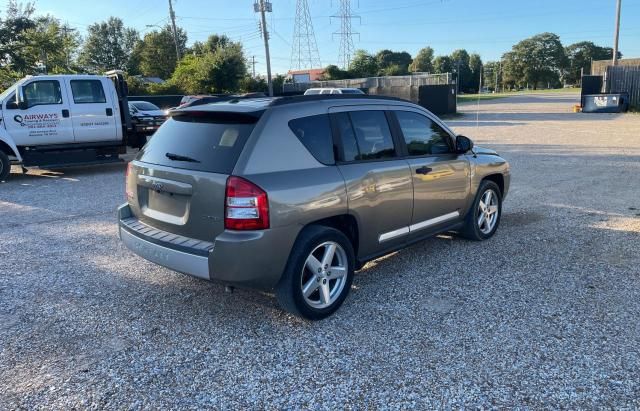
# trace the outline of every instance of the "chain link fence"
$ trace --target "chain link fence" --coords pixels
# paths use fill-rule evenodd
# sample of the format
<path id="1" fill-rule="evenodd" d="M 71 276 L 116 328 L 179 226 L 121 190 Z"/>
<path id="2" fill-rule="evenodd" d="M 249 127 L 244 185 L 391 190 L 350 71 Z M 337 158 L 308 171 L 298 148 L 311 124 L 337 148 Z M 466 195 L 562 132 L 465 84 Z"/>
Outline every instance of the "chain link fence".
<path id="1" fill-rule="evenodd" d="M 376 88 L 399 87 L 421 86 L 434 85 L 444 85 L 455 84 L 451 73 L 444 73 L 442 74 L 418 74 L 402 76 L 386 76 L 339 80 L 317 81 L 306 83 L 286 83 L 282 86 L 284 94 L 302 93 L 310 88 L 352 88 L 367 89 Z"/>

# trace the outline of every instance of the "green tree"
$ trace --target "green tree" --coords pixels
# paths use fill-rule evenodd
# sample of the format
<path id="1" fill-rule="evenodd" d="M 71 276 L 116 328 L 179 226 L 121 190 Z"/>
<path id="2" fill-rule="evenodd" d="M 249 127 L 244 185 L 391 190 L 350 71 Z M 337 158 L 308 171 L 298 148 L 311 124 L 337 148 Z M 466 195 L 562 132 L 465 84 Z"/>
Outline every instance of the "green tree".
<path id="1" fill-rule="evenodd" d="M 608 47 L 601 47 L 589 41 L 584 41 L 569 45 L 564 49 L 568 60 L 568 65 L 565 76 L 565 81 L 570 84 L 578 84 L 581 79 L 581 74 L 584 70 L 585 75 L 591 73 L 591 62 L 594 60 L 602 60 L 611 59 L 613 55 L 613 49 Z M 622 53 L 618 52 L 618 58 L 622 58 Z"/>
<path id="2" fill-rule="evenodd" d="M 562 79 L 562 75 L 568 64 L 564 48 L 558 36 L 552 33 L 543 33 L 521 41 L 513 46 L 510 53 L 505 54 L 505 78 L 520 87 L 528 85 L 534 89 L 549 85 L 558 86 Z"/>
<path id="3" fill-rule="evenodd" d="M 337 80 L 346 79 L 350 78 L 350 74 L 348 71 L 340 69 L 337 65 L 329 65 L 324 69 L 323 80 Z"/>
<path id="4" fill-rule="evenodd" d="M 469 56 L 469 66 L 471 75 L 470 80 L 465 86 L 470 90 L 476 92 L 479 90 L 480 84 L 481 74 L 483 70 L 483 63 L 481 58 L 479 54 L 474 53 Z M 486 85 L 486 80 L 482 82 Z"/>
<path id="5" fill-rule="evenodd" d="M 25 50 L 29 44 L 28 35 L 28 31 L 36 27 L 36 22 L 34 18 L 35 9 L 32 3 L 21 4 L 13 0 L 8 1 L 5 13 L 5 18 L 0 21 L 0 65 L 4 67 L 5 73 L 14 73 L 20 76 L 30 73 L 33 65 L 34 59 L 29 57 Z"/>
<path id="6" fill-rule="evenodd" d="M 79 34 L 69 27 L 61 24 L 59 20 L 49 16 L 44 16 L 36 18 L 36 26 L 26 31 L 27 44 L 24 49 L 25 59 L 36 71 L 47 73 L 65 73 L 79 71 L 73 61 L 81 41 Z M 35 68 L 39 65 L 39 69 Z"/>
<path id="7" fill-rule="evenodd" d="M 483 83 L 488 89 L 493 91 L 498 91 L 501 86 L 502 82 L 501 67 L 501 63 L 497 61 L 489 61 L 484 64 L 483 69 Z"/>
<path id="8" fill-rule="evenodd" d="M 371 55 L 364 50 L 357 50 L 355 53 L 348 70 L 351 77 L 357 78 L 377 76 L 379 69 L 378 62 L 375 57 Z"/>
<path id="9" fill-rule="evenodd" d="M 445 73 L 453 73 L 453 62 L 449 56 L 437 56 L 434 60 L 433 67 L 434 65 L 434 72 L 442 74 Z"/>
<path id="10" fill-rule="evenodd" d="M 456 81 L 458 82 L 460 91 L 469 92 L 477 91 L 473 88 L 473 81 L 471 69 L 469 65 L 470 61 L 470 57 L 467 51 L 463 49 L 459 49 L 454 51 L 451 55 L 452 66 L 453 70 L 456 74 Z"/>
<path id="11" fill-rule="evenodd" d="M 375 57 L 378 67 L 379 75 L 406 75 L 409 71 L 409 66 L 412 62 L 412 58 L 410 54 L 406 52 L 396 52 L 386 49 L 378 52 Z"/>
<path id="12" fill-rule="evenodd" d="M 138 42 L 131 59 L 139 58 L 139 72 L 145 76 L 166 79 L 170 78 L 177 65 L 177 60 L 175 43 L 171 26 L 168 25 L 160 31 L 153 31 L 146 34 L 142 41 Z M 186 50 L 187 36 L 186 32 L 182 28 L 177 28 L 178 48 L 181 55 L 184 55 Z M 135 64 L 130 64 L 130 66 L 135 66 Z"/>
<path id="13" fill-rule="evenodd" d="M 214 52 L 208 51 L 201 55 L 193 54 L 185 56 L 178 64 L 169 82 L 188 94 L 234 92 L 240 89 L 242 79 L 246 76 L 247 72 L 242 46 L 238 43 L 230 42 L 225 46 L 217 47 Z"/>
<path id="14" fill-rule="evenodd" d="M 88 32 L 83 49 L 80 54 L 79 62 L 90 71 L 102 71 L 114 69 L 119 69 L 128 70 L 130 67 L 130 59 L 135 45 L 139 40 L 138 32 L 134 29 L 125 27 L 123 22 L 120 18 L 114 17 L 110 17 L 107 21 L 99 22 L 89 26 L 87 30 Z"/>
<path id="15" fill-rule="evenodd" d="M 430 47 L 425 47 L 420 50 L 414 59 L 410 67 L 410 72 L 433 72 L 434 70 L 433 60 L 434 56 L 434 50 Z"/>

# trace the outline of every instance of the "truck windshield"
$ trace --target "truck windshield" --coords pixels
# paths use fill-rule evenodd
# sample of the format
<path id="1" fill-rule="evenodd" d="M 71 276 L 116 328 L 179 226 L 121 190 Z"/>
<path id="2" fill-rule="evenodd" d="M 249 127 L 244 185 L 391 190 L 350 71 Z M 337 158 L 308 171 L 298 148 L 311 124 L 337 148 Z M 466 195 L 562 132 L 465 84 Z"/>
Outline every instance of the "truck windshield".
<path id="1" fill-rule="evenodd" d="M 235 113 L 190 112 L 175 115 L 162 125 L 143 149 L 138 153 L 137 160 L 148 163 L 177 168 L 225 174 L 230 174 L 235 166 L 242 150 L 260 115 L 250 115 Z"/>
<path id="2" fill-rule="evenodd" d="M 160 110 L 160 108 L 153 104 L 148 102 L 142 101 L 140 102 L 136 102 L 130 103 L 137 109 L 143 111 L 153 111 Z"/>

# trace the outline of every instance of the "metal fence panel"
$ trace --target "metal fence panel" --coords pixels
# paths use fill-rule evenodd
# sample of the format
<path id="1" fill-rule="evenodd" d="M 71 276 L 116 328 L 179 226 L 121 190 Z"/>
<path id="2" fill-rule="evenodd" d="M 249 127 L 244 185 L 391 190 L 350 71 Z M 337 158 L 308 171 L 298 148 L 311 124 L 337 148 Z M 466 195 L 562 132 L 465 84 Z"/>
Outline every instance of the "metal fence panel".
<path id="1" fill-rule="evenodd" d="M 421 74 L 401 76 L 393 76 L 375 77 L 352 79 L 339 80 L 317 81 L 309 83 L 285 83 L 282 90 L 286 93 L 299 92 L 303 92 L 310 88 L 353 88 L 366 89 L 384 87 L 402 87 L 413 86 L 436 85 L 448 85 L 454 83 L 450 73 L 442 74 Z"/>
<path id="2" fill-rule="evenodd" d="M 610 66 L 606 69 L 604 85 L 604 93 L 621 93 L 625 92 L 629 94 L 630 106 L 636 108 L 640 108 L 640 66 Z"/>

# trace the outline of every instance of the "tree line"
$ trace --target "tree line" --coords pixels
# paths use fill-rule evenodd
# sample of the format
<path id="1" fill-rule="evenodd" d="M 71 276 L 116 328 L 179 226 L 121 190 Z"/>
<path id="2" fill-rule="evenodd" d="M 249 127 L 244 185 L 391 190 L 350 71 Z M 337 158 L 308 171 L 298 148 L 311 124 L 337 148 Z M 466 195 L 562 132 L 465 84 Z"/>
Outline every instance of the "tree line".
<path id="1" fill-rule="evenodd" d="M 558 35 L 551 33 L 542 33 L 518 42 L 498 61 L 491 61 L 484 63 L 477 53 L 469 53 L 464 49 L 455 50 L 449 55 L 434 56 L 434 50 L 430 47 L 421 48 L 414 58 L 405 51 L 382 50 L 375 54 L 371 54 L 364 50 L 357 50 L 348 69 L 344 70 L 334 65 L 330 65 L 325 68 L 324 79 L 331 80 L 394 75 L 404 75 L 417 72 L 434 73 L 452 73 L 458 81 L 460 92 L 478 92 L 482 73 L 482 85 L 489 90 L 496 90 L 531 88 L 558 88 L 565 84 L 579 85 L 582 73 L 590 73 L 592 61 L 610 59 L 614 51 L 608 47 L 602 47 L 588 41 L 579 42 L 567 46 L 563 46 Z M 623 55 L 618 53 L 619 59 Z"/>
<path id="2" fill-rule="evenodd" d="M 180 94 L 219 93 L 245 91 L 267 91 L 266 81 L 260 78 L 256 79 L 249 76 L 244 51 L 241 43 L 233 41 L 226 36 L 213 34 L 204 42 L 194 42 L 191 47 L 187 47 L 188 39 L 186 32 L 178 26 L 176 40 L 171 26 L 158 27 L 142 36 L 136 29 L 125 26 L 119 17 L 110 17 L 106 20 L 89 25 L 84 38 L 74 29 L 52 16 L 37 16 L 33 3 L 19 3 L 15 0 L 9 0 L 4 17 L 0 19 L 0 87 L 5 88 L 23 76 L 33 74 L 86 73 L 100 73 L 118 68 L 127 72 L 131 94 Z M 139 76 L 160 78 L 168 81 L 158 84 L 145 82 Z M 276 87 L 284 81 L 284 76 L 277 76 L 274 80 Z M 181 59 L 176 55 L 176 43 Z"/>
<path id="3" fill-rule="evenodd" d="M 131 94 L 186 94 L 249 91 L 267 91 L 265 78 L 253 78 L 249 75 L 243 46 L 224 35 L 212 34 L 206 41 L 193 43 L 189 48 L 187 32 L 178 26 L 175 40 L 171 26 L 158 27 L 143 35 L 133 28 L 126 27 L 120 18 L 114 17 L 89 25 L 84 39 L 76 30 L 50 15 L 36 15 L 33 3 L 19 3 L 15 0 L 9 0 L 4 16 L 0 20 L 0 86 L 4 88 L 27 74 L 98 73 L 114 69 L 127 71 Z M 579 84 L 581 72 L 590 73 L 591 61 L 612 58 L 612 49 L 586 41 L 564 46 L 556 34 L 542 33 L 519 42 L 498 61 L 483 62 L 480 55 L 461 49 L 453 51 L 450 55 L 435 56 L 432 47 L 424 47 L 414 56 L 405 51 L 382 50 L 374 54 L 361 50 L 356 51 L 347 71 L 331 64 L 325 68 L 324 79 L 341 79 L 401 75 L 418 72 L 435 73 L 452 73 L 462 92 L 477 92 L 481 83 L 488 89 L 504 89 L 560 87 L 564 84 Z M 139 76 L 160 78 L 167 81 L 160 84 L 150 84 L 141 80 Z M 274 89 L 280 91 L 284 76 L 275 76 Z M 180 57 L 176 53 L 176 43 Z"/>

